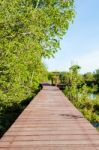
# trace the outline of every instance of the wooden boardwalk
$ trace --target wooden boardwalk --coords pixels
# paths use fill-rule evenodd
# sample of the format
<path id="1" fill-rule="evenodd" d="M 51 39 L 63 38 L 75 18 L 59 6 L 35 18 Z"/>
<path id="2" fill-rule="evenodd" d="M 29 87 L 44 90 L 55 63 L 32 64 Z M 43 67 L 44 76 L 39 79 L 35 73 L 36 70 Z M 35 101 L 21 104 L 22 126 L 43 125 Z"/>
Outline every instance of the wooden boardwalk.
<path id="1" fill-rule="evenodd" d="M 99 150 L 99 134 L 96 130 L 82 115 L 69 101 L 58 88 L 50 86 L 45 86 L 38 94 L 22 113 L 15 122 L 0 140 L 0 150 Z"/>

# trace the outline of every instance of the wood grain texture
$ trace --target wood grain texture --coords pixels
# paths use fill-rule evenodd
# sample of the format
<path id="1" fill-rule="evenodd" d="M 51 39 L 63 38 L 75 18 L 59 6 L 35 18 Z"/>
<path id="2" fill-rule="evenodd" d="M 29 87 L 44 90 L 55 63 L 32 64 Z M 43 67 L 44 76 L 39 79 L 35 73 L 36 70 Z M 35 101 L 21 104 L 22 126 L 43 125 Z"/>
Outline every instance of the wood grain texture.
<path id="1" fill-rule="evenodd" d="M 99 134 L 96 130 L 82 115 L 64 95 L 57 87 L 49 86 L 44 86 L 43 88 L 38 94 L 31 102 L 22 113 L 0 140 L 0 150 L 99 150 Z"/>

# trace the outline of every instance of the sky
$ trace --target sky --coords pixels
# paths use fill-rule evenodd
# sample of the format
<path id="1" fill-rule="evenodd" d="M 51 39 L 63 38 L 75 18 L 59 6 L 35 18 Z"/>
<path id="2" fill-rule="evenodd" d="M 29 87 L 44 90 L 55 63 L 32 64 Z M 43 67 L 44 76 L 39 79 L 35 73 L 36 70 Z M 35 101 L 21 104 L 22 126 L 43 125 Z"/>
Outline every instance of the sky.
<path id="1" fill-rule="evenodd" d="M 68 68 L 72 65 L 78 64 L 81 68 L 81 73 L 92 72 L 93 72 L 97 69 L 99 69 L 99 0 L 75 0 L 75 6 L 76 16 L 75 16 L 73 24 L 70 25 L 69 29 L 66 34 L 60 42 L 60 44 L 61 50 L 60 50 L 56 53 L 54 58 L 52 58 L 44 60 L 44 62 L 47 67 L 49 71 L 68 71 Z"/>

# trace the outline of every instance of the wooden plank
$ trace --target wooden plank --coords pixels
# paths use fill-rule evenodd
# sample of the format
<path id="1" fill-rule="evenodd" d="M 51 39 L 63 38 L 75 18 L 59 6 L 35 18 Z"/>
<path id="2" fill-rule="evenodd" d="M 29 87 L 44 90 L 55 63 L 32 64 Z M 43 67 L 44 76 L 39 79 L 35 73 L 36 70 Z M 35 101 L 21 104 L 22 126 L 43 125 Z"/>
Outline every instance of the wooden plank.
<path id="1" fill-rule="evenodd" d="M 18 118 L 15 122 L 0 140 L 0 150 L 90 150 L 99 150 L 99 134 L 96 130 L 82 115 L 64 95 L 57 87 L 49 86 L 45 86 L 31 102 Z"/>

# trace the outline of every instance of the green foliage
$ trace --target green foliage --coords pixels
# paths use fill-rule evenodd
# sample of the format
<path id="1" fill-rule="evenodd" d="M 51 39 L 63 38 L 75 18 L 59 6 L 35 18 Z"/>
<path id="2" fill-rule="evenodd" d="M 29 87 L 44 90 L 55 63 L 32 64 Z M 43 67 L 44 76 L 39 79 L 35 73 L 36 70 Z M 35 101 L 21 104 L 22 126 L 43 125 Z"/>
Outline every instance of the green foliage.
<path id="1" fill-rule="evenodd" d="M 4 1 L 0 0 L 0 35 L 1 41 L 0 45 L 1 61 L 0 71 L 1 75 L 0 83 L 1 87 L 0 93 L 1 99 L 0 101 L 1 105 L 11 105 L 13 101 L 20 102 L 21 100 L 31 96 L 31 92 L 35 91 L 45 75 L 46 70 L 42 62 L 42 57 L 49 57 L 53 55 L 59 47 L 59 40 L 65 33 L 69 26 L 69 22 L 71 21 L 74 16 L 73 4 L 73 0 L 64 1 L 58 1 L 54 0 L 46 1 L 40 0 L 36 1 L 28 0 L 20 0 L 8 1 L 4 0 Z"/>
<path id="2" fill-rule="evenodd" d="M 60 73 L 59 75 L 59 72 L 49 72 L 48 75 L 48 80 L 52 82 L 51 83 L 52 85 L 56 85 L 60 82 L 59 77 Z"/>
<path id="3" fill-rule="evenodd" d="M 69 26 L 69 22 L 71 21 L 74 16 L 73 4 L 73 0 L 63 1 L 52 0 L 48 1 L 39 0 L 38 2 L 30 0 L 15 0 L 12 2 L 11 0 L 7 2 L 6 0 L 2 1 L 3 0 L 0 0 L 1 5 L 0 6 L 0 24 L 1 30 L 0 37 L 6 41 L 4 42 L 11 42 L 11 47 L 15 49 L 15 43 L 17 46 L 18 51 L 19 49 L 19 44 L 21 49 L 22 50 L 26 50 L 30 48 L 27 46 L 27 42 L 28 41 L 29 46 L 33 46 L 32 49 L 39 49 L 41 53 L 41 55 L 49 57 L 55 53 L 59 47 L 59 40 L 65 33 Z M 26 36 L 27 38 L 28 39 L 26 41 Z M 3 45 L 3 40 L 2 43 Z"/>
<path id="4" fill-rule="evenodd" d="M 1 59 L 0 66 L 0 76 L 1 74 L 0 83 L 0 112 L 5 112 L 10 108 L 16 108 L 13 106 L 19 106 L 22 101 L 31 97 L 35 95 L 35 91 L 38 89 L 39 83 L 45 81 L 47 77 L 47 72 L 46 68 L 42 62 L 43 57 L 49 57 L 53 56 L 55 52 L 59 49 L 59 42 L 60 40 L 66 32 L 68 28 L 70 23 L 73 19 L 74 15 L 74 1 L 72 0 L 63 1 L 59 0 L 46 0 L 48 1 L 40 0 L 8 0 L 10 1 L 4 0 L 0 0 L 0 61 Z"/>
<path id="5" fill-rule="evenodd" d="M 98 86 L 97 91 L 99 94 L 99 70 L 98 68 L 94 74 L 95 82 L 95 84 Z"/>
<path id="6" fill-rule="evenodd" d="M 99 124 L 99 96 L 97 96 L 93 101 L 89 96 L 89 94 L 92 93 L 96 92 L 98 87 L 98 85 L 94 85 L 95 78 L 94 74 L 90 73 L 88 73 L 84 75 L 79 74 L 78 71 L 80 67 L 77 65 L 75 65 L 71 67 L 69 72 L 67 73 L 66 74 L 66 81 L 70 81 L 68 82 L 64 82 L 67 83 L 66 86 L 65 90 L 64 91 L 65 95 L 68 96 L 68 97 L 73 103 L 83 114 L 89 121 L 93 123 L 98 122 Z M 90 83 L 90 84 L 87 83 L 91 82 Z"/>

